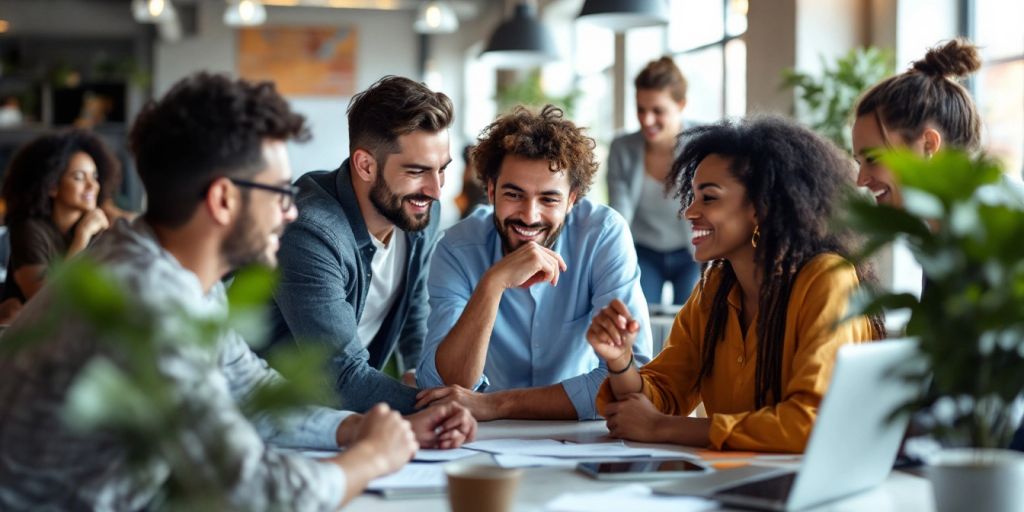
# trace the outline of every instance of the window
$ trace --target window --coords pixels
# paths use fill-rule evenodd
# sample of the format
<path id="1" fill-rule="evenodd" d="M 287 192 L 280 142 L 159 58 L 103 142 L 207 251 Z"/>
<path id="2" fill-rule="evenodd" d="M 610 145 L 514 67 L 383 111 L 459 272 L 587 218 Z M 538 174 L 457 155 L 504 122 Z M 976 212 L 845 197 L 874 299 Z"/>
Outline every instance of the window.
<path id="1" fill-rule="evenodd" d="M 1019 0 L 968 0 L 963 9 L 965 34 L 981 48 L 983 65 L 970 84 L 984 125 L 983 143 L 988 152 L 1002 160 L 1008 173 L 1018 176 L 1024 175 L 1024 33 L 1021 28 L 1020 20 L 1024 19 L 1024 3 Z"/>
<path id="2" fill-rule="evenodd" d="M 687 118 L 700 122 L 711 122 L 726 116 L 743 116 L 746 110 L 746 44 L 743 38 L 747 28 L 747 17 L 748 0 L 672 0 L 671 4 L 671 18 L 668 30 L 668 43 L 670 52 L 689 82 L 687 113 Z"/>

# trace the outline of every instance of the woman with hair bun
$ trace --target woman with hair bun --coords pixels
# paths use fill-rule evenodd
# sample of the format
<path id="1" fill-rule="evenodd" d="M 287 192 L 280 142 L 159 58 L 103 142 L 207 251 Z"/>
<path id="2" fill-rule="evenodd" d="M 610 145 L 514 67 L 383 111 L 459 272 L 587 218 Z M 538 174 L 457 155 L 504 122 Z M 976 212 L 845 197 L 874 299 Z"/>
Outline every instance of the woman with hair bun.
<path id="1" fill-rule="evenodd" d="M 686 104 L 687 80 L 669 56 L 648 63 L 635 80 L 637 117 L 641 127 L 640 131 L 618 137 L 611 144 L 608 163 L 608 186 L 610 205 L 623 216 L 630 226 L 641 271 L 641 285 L 648 304 L 660 304 L 664 282 L 672 282 L 674 291 L 673 304 L 682 304 L 688 298 L 699 275 L 699 267 L 693 258 L 689 227 L 678 215 L 678 203 L 666 194 L 665 181 L 674 160 L 683 149 L 679 135 L 683 128 L 682 112 Z"/>
<path id="2" fill-rule="evenodd" d="M 868 187 L 878 203 L 900 207 L 903 202 L 899 186 L 890 170 L 879 164 L 875 159 L 876 151 L 898 147 L 907 148 L 921 156 L 928 157 L 944 148 L 954 148 L 973 153 L 980 149 L 981 129 L 980 118 L 969 92 L 957 81 L 977 71 L 982 66 L 977 47 L 965 39 L 956 38 L 928 51 L 924 58 L 913 63 L 912 67 L 903 73 L 883 80 L 865 93 L 858 103 L 852 134 L 854 155 L 859 164 L 858 185 Z"/>

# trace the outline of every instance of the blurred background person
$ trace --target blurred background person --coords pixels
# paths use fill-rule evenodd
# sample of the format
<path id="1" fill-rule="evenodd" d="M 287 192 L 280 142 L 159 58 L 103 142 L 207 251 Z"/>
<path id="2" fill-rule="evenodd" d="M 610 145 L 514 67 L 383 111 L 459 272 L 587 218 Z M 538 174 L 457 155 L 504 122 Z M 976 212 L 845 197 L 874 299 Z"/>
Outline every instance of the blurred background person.
<path id="1" fill-rule="evenodd" d="M 477 206 L 489 204 L 485 189 L 477 177 L 472 160 L 472 152 L 475 146 L 473 145 L 466 145 L 463 150 L 464 170 L 462 186 L 460 193 L 454 200 L 457 207 L 460 213 L 460 219 L 465 219 Z"/>
<path id="2" fill-rule="evenodd" d="M 40 136 L 22 147 L 14 156 L 6 172 L 2 193 L 6 206 L 5 220 L 10 236 L 10 256 L 2 298 L 6 300 L 12 298 L 24 303 L 42 287 L 48 267 L 56 260 L 71 257 L 87 247 L 96 236 L 108 227 L 111 219 L 99 205 L 106 203 L 120 179 L 120 165 L 98 136 L 81 130 L 70 130 Z"/>
<path id="3" fill-rule="evenodd" d="M 686 105 L 687 80 L 669 56 L 649 62 L 635 79 L 637 116 L 641 131 L 617 137 L 611 144 L 607 170 L 610 205 L 626 218 L 632 232 L 641 273 L 641 285 L 648 304 L 661 304 L 663 286 L 667 281 L 673 285 L 673 304 L 682 304 L 688 298 L 699 275 L 699 267 L 693 258 L 690 226 L 679 216 L 679 202 L 668 194 L 665 181 L 673 162 L 682 150 L 683 144 L 679 135 L 683 128 L 682 113 Z"/>

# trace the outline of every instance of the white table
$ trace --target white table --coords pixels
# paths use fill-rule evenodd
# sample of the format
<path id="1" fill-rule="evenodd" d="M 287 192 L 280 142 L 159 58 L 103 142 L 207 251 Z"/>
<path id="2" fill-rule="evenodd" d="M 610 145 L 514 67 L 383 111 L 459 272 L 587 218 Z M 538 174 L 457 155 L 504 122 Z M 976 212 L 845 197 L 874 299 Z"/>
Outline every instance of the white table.
<path id="1" fill-rule="evenodd" d="M 926 479 L 896 471 L 879 488 L 814 509 L 820 511 L 865 511 L 882 512 L 931 511 L 935 509 L 930 485 Z M 526 468 L 517 493 L 514 512 L 542 512 L 546 503 L 563 493 L 597 491 L 624 484 L 596 481 L 565 467 Z M 562 421 L 521 421 L 503 420 L 480 424 L 478 439 L 521 438 L 547 438 L 596 441 L 608 432 L 603 421 L 576 422 Z M 445 512 L 449 510 L 446 496 L 423 499 L 387 500 L 374 495 L 365 494 L 353 500 L 345 510 L 351 512 L 409 512 Z M 482 454 L 461 460 L 483 464 L 494 464 L 491 454 Z M 634 446 L 654 446 L 684 452 L 694 452 L 694 449 L 668 445 L 648 445 L 637 443 L 627 443 Z"/>

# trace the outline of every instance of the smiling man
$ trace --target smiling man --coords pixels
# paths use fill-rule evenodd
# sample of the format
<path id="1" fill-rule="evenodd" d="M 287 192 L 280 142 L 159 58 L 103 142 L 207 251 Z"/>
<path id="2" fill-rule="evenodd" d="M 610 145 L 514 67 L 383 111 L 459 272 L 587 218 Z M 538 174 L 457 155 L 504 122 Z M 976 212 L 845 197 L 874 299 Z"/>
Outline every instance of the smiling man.
<path id="1" fill-rule="evenodd" d="M 407 368 L 415 368 L 426 333 L 427 308 L 426 275 L 428 260 L 437 237 L 438 204 L 445 169 L 451 161 L 448 130 L 454 115 L 450 98 L 407 78 L 387 76 L 353 98 L 348 110 L 350 156 L 337 170 L 308 173 L 297 181 L 299 217 L 284 234 L 280 252 L 281 281 L 273 299 L 274 338 L 280 342 L 327 343 L 332 351 L 328 363 L 334 389 L 347 409 L 362 411 L 382 401 L 406 414 L 414 411 L 416 389 L 391 378 L 380 371 L 397 346 Z M 410 370 L 404 378 L 406 384 L 415 384 Z"/>
<path id="2" fill-rule="evenodd" d="M 590 419 L 596 417 L 595 394 L 607 372 L 584 338 L 592 316 L 616 297 L 623 297 L 628 308 L 642 321 L 634 350 L 639 363 L 648 361 L 652 345 L 646 305 L 640 286 L 637 259 L 628 229 L 620 214 L 584 199 L 596 171 L 592 139 L 562 115 L 562 111 L 549 105 L 537 115 L 521 108 L 495 121 L 483 132 L 473 156 L 481 182 L 485 184 L 493 207 L 477 209 L 471 216 L 447 231 L 432 261 L 428 285 L 430 297 L 430 328 L 417 375 L 421 387 L 448 386 L 420 392 L 419 404 L 458 402 L 468 407 L 478 420 L 505 418 L 544 419 Z"/>
<path id="3" fill-rule="evenodd" d="M 333 510 L 361 493 L 369 481 L 402 467 L 419 446 L 452 447 L 473 436 L 476 424 L 463 408 L 433 408 L 410 417 L 408 422 L 381 404 L 364 415 L 318 407 L 301 409 L 278 421 L 263 414 L 247 419 L 241 407 L 260 386 L 280 380 L 233 329 L 217 330 L 213 352 L 202 348 L 194 321 L 224 318 L 228 305 L 222 277 L 241 265 L 260 263 L 273 266 L 281 232 L 296 216 L 286 142 L 308 136 L 304 118 L 293 112 L 271 83 L 252 83 L 199 72 L 176 83 L 162 99 L 148 103 L 133 123 L 130 142 L 149 203 L 146 213 L 132 223 L 119 221 L 83 253 L 105 271 L 135 313 L 149 319 L 148 343 L 154 343 L 153 371 L 142 375 L 158 382 L 178 411 L 179 421 L 160 438 L 148 440 L 147 458 L 137 457 L 140 440 L 115 428 L 90 429 L 65 414 L 66 402 L 87 403 L 87 409 L 109 420 L 125 421 L 101 412 L 116 409 L 133 393 L 74 400 L 89 369 L 125 367 L 139 357 L 125 355 L 127 324 L 112 332 L 109 320 L 51 282 L 38 293 L 0 339 L 0 489 L 0 510 L 131 510 L 167 508 L 167 494 L 184 497 L 186 475 L 223 494 L 202 496 L 211 507 L 232 510 Z M 277 447 L 333 449 L 346 445 L 346 452 L 318 461 Z M 21 350 L 11 344 L 44 334 L 45 338 Z"/>

